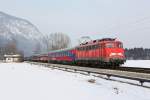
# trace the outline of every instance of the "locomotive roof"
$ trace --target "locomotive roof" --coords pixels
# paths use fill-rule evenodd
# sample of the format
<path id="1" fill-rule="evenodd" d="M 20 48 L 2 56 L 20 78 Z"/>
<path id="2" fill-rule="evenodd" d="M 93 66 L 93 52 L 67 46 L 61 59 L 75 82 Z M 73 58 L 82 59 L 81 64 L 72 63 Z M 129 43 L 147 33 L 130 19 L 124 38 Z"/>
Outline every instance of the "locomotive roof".
<path id="1" fill-rule="evenodd" d="M 80 46 L 82 46 L 95 43 L 100 42 L 111 41 L 115 41 L 117 39 L 115 38 L 102 38 L 104 39 L 100 39 L 94 40 L 80 44 Z"/>
<path id="2" fill-rule="evenodd" d="M 100 42 L 103 41 L 115 41 L 117 39 L 115 38 L 105 38 L 97 40 Z"/>

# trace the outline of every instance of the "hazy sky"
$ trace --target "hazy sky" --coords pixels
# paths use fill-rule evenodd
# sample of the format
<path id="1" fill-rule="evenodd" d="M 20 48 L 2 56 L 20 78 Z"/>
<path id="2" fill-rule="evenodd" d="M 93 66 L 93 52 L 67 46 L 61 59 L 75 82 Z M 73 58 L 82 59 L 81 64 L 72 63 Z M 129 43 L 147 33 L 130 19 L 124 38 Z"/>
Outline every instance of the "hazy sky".
<path id="1" fill-rule="evenodd" d="M 0 0 L 0 10 L 6 13 L 29 20 L 31 22 L 38 27 L 38 28 L 41 32 L 45 34 L 49 34 L 55 32 L 60 32 L 67 33 L 72 38 L 74 44 L 78 38 L 82 36 L 90 36 L 93 38 L 112 37 L 116 37 L 123 41 L 125 47 L 145 47 L 150 48 L 150 39 L 149 41 L 150 35 L 150 0 Z"/>

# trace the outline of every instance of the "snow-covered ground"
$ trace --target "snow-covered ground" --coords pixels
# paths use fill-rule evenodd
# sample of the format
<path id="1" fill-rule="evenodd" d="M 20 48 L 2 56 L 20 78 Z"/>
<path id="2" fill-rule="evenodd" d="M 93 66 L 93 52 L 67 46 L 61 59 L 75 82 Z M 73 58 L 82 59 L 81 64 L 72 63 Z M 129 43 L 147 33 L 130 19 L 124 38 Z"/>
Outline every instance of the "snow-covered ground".
<path id="1" fill-rule="evenodd" d="M 121 66 L 135 67 L 148 68 L 150 68 L 150 60 L 127 60 L 124 65 Z"/>
<path id="2" fill-rule="evenodd" d="M 29 63 L 0 63 L 0 100 L 150 100 L 150 89 L 145 88 L 137 86 L 131 85 L 125 83 L 121 83 L 113 81 L 109 81 L 104 79 L 98 78 L 91 76 L 82 75 L 78 73 L 74 73 L 66 72 L 60 70 L 47 68 L 41 66 L 28 64 Z M 91 79 L 95 79 L 97 81 L 93 83 L 91 83 L 87 81 Z"/>

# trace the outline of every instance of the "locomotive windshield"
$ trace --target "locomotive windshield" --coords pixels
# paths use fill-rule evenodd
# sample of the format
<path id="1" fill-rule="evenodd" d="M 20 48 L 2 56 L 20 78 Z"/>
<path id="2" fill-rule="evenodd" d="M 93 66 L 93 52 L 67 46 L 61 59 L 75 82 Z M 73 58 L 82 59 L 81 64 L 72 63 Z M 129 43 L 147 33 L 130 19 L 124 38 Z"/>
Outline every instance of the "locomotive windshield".
<path id="1" fill-rule="evenodd" d="M 114 48 L 114 43 L 106 43 L 106 48 Z"/>
<path id="2" fill-rule="evenodd" d="M 110 43 L 106 43 L 105 47 L 108 48 L 123 48 L 123 44 L 119 42 L 112 42 Z"/>

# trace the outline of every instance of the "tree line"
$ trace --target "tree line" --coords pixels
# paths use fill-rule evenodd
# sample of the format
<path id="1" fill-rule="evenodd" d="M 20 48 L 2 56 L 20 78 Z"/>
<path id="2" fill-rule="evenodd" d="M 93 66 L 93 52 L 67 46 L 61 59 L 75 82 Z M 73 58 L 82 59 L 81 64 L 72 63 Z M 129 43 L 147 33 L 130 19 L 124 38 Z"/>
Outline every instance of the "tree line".
<path id="1" fill-rule="evenodd" d="M 35 54 L 43 54 L 51 51 L 56 50 L 62 49 L 70 47 L 71 42 L 70 37 L 66 34 L 60 32 L 58 33 L 54 33 L 48 34 L 41 36 L 40 40 L 39 38 L 40 42 L 36 42 L 38 43 L 36 44 L 33 52 L 33 56 Z M 23 56 L 24 56 L 24 52 L 19 50 L 16 40 L 10 40 L 9 42 L 3 45 L 0 44 L 0 60 L 3 60 L 4 59 L 4 55 L 10 55 L 19 54 Z M 29 43 L 28 45 L 30 45 Z"/>
<path id="2" fill-rule="evenodd" d="M 66 34 L 65 33 L 57 32 L 59 33 L 55 33 L 47 34 L 43 35 L 40 39 L 41 40 L 39 44 L 38 42 L 35 48 L 34 54 L 38 54 L 45 53 L 55 50 L 58 50 L 70 47 L 71 43 L 70 37 Z"/>
<path id="3" fill-rule="evenodd" d="M 126 59 L 131 60 L 150 60 L 150 49 L 146 48 L 133 48 L 127 49 L 126 47 L 125 52 Z"/>

